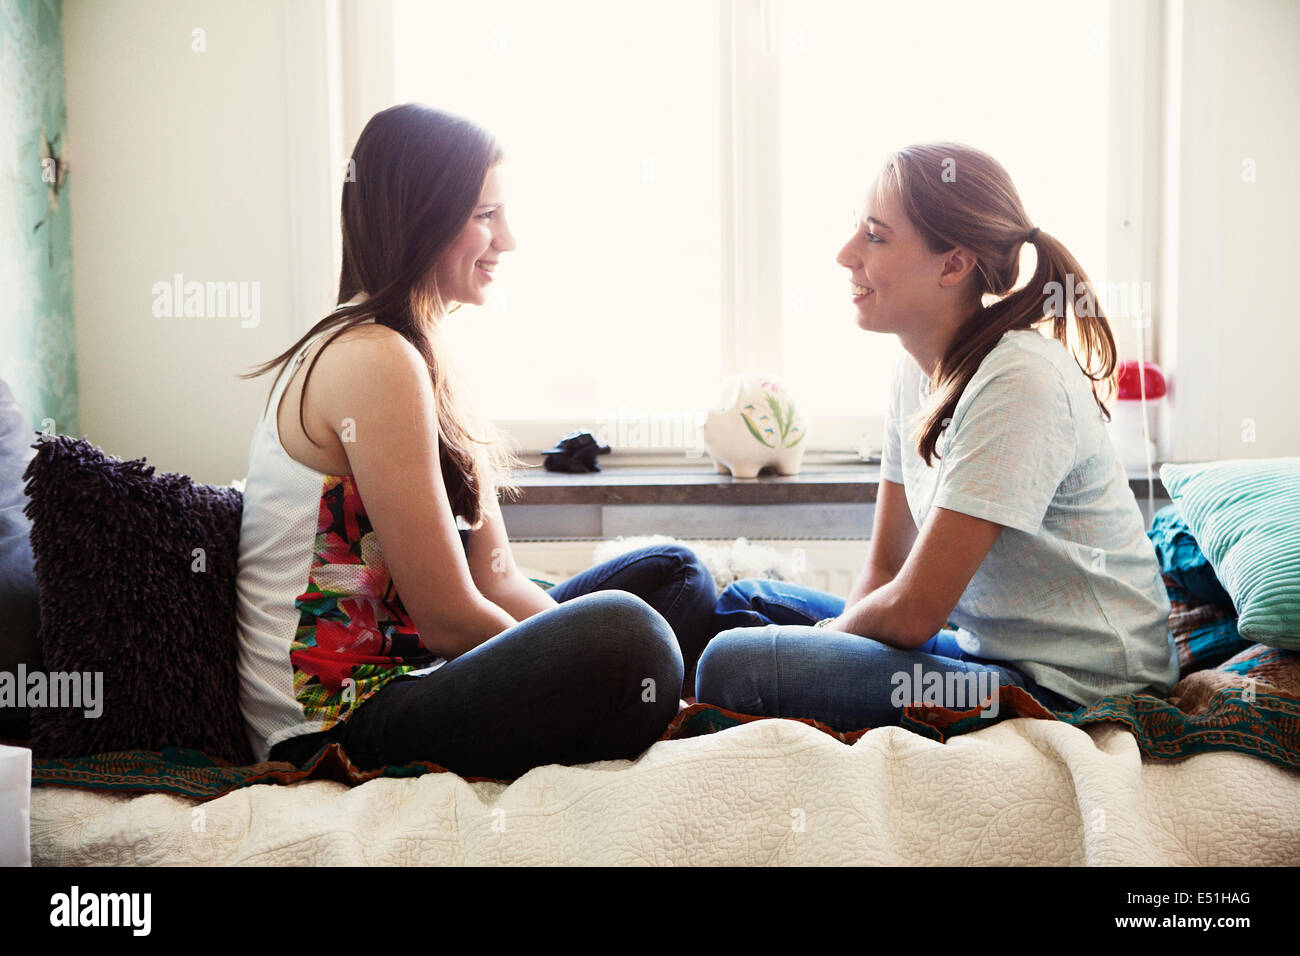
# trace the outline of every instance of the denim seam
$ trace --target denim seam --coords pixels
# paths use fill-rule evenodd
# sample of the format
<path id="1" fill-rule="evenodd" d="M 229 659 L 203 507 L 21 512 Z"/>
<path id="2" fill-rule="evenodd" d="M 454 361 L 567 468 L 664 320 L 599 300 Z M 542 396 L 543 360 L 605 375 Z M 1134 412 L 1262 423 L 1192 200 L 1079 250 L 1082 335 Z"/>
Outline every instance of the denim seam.
<path id="1" fill-rule="evenodd" d="M 776 598 L 763 597 L 759 599 L 764 603 L 782 608 L 785 610 L 806 616 L 807 612 L 807 608 L 790 604 L 780 599 Z"/>
<path id="2" fill-rule="evenodd" d="M 670 577 L 670 583 L 675 585 L 675 590 L 663 616 L 666 618 L 677 610 L 678 605 L 687 590 L 687 582 L 685 573 L 688 566 L 678 560 L 676 569 Z"/>
<path id="3" fill-rule="evenodd" d="M 686 590 L 686 582 L 683 573 L 688 564 L 678 559 L 673 558 L 676 568 L 668 580 L 677 582 L 676 590 L 661 616 L 667 619 L 669 615 L 675 611 L 679 602 Z M 666 557 L 660 551 L 639 557 L 619 566 L 608 574 L 599 579 L 599 586 L 593 590 L 601 590 L 613 577 L 647 561 L 654 561 Z"/>
<path id="4" fill-rule="evenodd" d="M 771 669 L 772 673 L 774 702 L 775 712 L 779 715 L 783 713 L 781 701 L 777 647 L 777 639 L 778 631 L 774 625 L 771 630 L 770 638 L 772 658 Z"/>
<path id="5" fill-rule="evenodd" d="M 647 561 L 657 559 L 664 556 L 660 553 L 655 553 L 642 556 L 619 566 L 613 569 L 607 574 L 598 579 L 599 587 L 592 589 L 594 591 L 603 590 L 608 581 L 617 575 L 623 573 L 629 569 Z M 616 561 L 617 558 L 611 560 Z"/>
<path id="6" fill-rule="evenodd" d="M 771 597 L 763 596 L 758 598 L 761 602 L 771 605 L 777 606 L 783 609 L 806 617 L 808 613 L 807 607 L 796 604 L 787 603 L 787 602 L 778 597 Z M 752 602 L 751 604 L 751 610 L 753 610 Z"/>

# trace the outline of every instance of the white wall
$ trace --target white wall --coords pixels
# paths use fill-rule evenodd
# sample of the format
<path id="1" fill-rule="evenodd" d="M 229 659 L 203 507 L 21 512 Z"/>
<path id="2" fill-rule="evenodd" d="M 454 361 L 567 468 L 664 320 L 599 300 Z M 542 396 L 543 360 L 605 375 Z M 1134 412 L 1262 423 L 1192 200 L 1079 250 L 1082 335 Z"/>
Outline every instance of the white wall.
<path id="1" fill-rule="evenodd" d="M 1300 309 L 1290 287 L 1296 268 L 1296 225 L 1300 218 L 1300 179 L 1295 174 L 1300 145 L 1297 99 L 1300 94 L 1300 3 L 1288 0 L 1171 0 L 1166 96 L 1171 108 L 1166 129 L 1164 265 L 1160 363 L 1171 376 L 1170 400 L 1175 408 L 1161 449 L 1176 449 L 1170 459 L 1182 461 L 1300 455 L 1300 380 L 1295 367 L 1300 351 Z M 1244 161 L 1254 163 L 1254 182 L 1243 178 Z"/>
<path id="2" fill-rule="evenodd" d="M 319 277 L 303 277 L 301 242 L 295 260 L 291 224 L 307 225 L 299 190 L 297 214 L 291 214 L 292 165 L 303 155 L 300 112 L 285 107 L 315 82 L 285 61 L 286 39 L 310 44 L 312 32 L 285 38 L 286 6 L 276 2 L 175 0 L 65 0 L 63 11 L 68 110 L 67 154 L 76 180 L 73 251 L 82 431 L 107 451 L 220 484 L 246 474 L 249 437 L 271 383 L 270 375 L 244 383 L 234 375 L 284 349 L 311 320 L 303 303 L 318 291 Z M 1295 103 L 1300 89 L 1300 4 L 1289 0 L 1170 0 L 1167 11 L 1187 28 L 1173 51 L 1180 66 L 1165 87 L 1178 109 L 1162 184 L 1177 191 L 1165 210 L 1163 309 L 1156 358 L 1172 376 L 1172 399 L 1182 423 L 1168 438 L 1178 442 L 1177 460 L 1300 454 L 1296 356 L 1300 354 L 1300 314 L 1288 293 L 1300 206 L 1300 184 L 1293 172 L 1300 145 Z M 180 271 L 189 280 L 259 282 L 261 317 L 257 328 L 242 328 L 239 318 L 154 318 L 151 287 Z M 1255 159 L 1257 182 L 1241 182 L 1241 160 Z M 191 52 L 192 29 L 205 29 L 207 52 Z M 1256 442 L 1242 443 L 1242 419 L 1254 419 Z M 337 229 L 336 206 L 314 217 Z M 288 0 L 289 23 L 304 9 L 302 0 Z"/>
<path id="3" fill-rule="evenodd" d="M 234 378 L 252 364 L 272 357 L 292 342 L 289 232 L 283 64 L 284 32 L 281 4 L 246 0 L 222 3 L 167 0 L 64 0 L 63 15 L 69 126 L 67 150 L 77 187 L 73 248 L 81 427 L 90 440 L 124 459 L 144 456 L 161 471 L 183 471 L 202 481 L 225 484 L 246 474 L 249 439 L 271 383 L 271 375 L 249 381 Z M 245 329 L 238 318 L 154 318 L 152 285 L 179 272 L 188 280 L 260 283 L 260 324 Z M 193 29 L 206 31 L 206 52 L 191 51 Z"/>
<path id="4" fill-rule="evenodd" d="M 1236 0 L 1228 5 L 1225 27 L 1225 113 L 1220 146 L 1225 170 L 1222 228 L 1216 232 L 1222 255 L 1222 308 L 1218 346 L 1220 367 L 1219 458 L 1300 455 L 1300 303 L 1295 292 L 1300 214 L 1300 4 L 1295 0 Z M 1255 159 L 1257 182 L 1241 182 L 1242 161 Z M 1242 421 L 1255 419 L 1256 440 L 1253 444 L 1242 440 Z"/>

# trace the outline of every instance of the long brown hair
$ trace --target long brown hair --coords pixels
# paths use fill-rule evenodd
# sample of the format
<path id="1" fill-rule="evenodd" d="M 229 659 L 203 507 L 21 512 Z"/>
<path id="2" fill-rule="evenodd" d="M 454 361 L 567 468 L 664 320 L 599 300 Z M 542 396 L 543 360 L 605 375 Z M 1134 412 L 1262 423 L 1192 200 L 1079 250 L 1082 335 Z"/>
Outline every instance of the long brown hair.
<path id="1" fill-rule="evenodd" d="M 962 246 L 975 256 L 974 291 L 978 294 L 972 315 L 959 327 L 946 353 L 938 360 L 931 387 L 932 401 L 918 413 L 917 451 L 930 466 L 939 436 L 953 417 L 957 402 L 981 363 L 1008 330 L 1032 328 L 1051 320 L 1052 336 L 1073 353 L 1077 364 L 1092 382 L 1093 395 L 1107 422 L 1111 416 L 1097 388 L 1101 384 L 1108 400 L 1116 390 L 1117 351 L 1112 332 L 1085 272 L 1060 240 L 1041 230 L 1036 231 L 1006 170 L 988 154 L 963 144 L 942 142 L 911 145 L 890 155 L 876 181 L 876 205 L 887 196 L 894 198 L 934 254 Z M 1034 274 L 1021 289 L 1011 292 L 1019 275 L 1019 255 L 1025 241 L 1035 244 L 1037 263 Z M 1068 339 L 1067 314 L 1073 315 L 1080 348 L 1074 348 Z M 985 295 L 1002 297 L 983 306 Z"/>
<path id="2" fill-rule="evenodd" d="M 365 292 L 364 302 L 340 308 L 320 320 L 290 348 L 240 378 L 255 378 L 280 365 L 276 383 L 288 362 L 313 335 L 334 328 L 307 368 L 303 392 L 321 352 L 341 334 L 371 318 L 401 334 L 419 351 L 429 368 L 437 407 L 440 465 L 453 511 L 477 527 L 495 499 L 496 489 L 514 490 L 507 477 L 513 458 L 493 432 L 480 428 L 456 396 L 451 365 L 441 348 L 438 326 L 447 309 L 434 279 L 435 265 L 475 210 L 488 171 L 503 159 L 500 146 L 490 134 L 465 118 L 417 104 L 403 104 L 379 112 L 370 119 L 358 138 L 341 195 L 342 263 L 337 301 L 341 305 Z M 303 404 L 299 402 L 299 423 L 306 435 Z"/>

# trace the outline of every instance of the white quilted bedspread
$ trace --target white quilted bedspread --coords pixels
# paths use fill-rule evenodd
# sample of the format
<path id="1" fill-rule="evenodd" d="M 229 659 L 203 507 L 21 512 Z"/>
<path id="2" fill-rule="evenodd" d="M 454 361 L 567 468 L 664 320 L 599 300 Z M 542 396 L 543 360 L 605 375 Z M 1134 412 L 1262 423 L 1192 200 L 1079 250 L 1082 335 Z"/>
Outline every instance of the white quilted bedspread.
<path id="1" fill-rule="evenodd" d="M 1243 754 L 1216 751 L 1177 762 L 1143 760 L 1129 731 L 1114 723 L 1081 729 L 1057 722 L 1016 718 L 941 745 L 899 728 L 875 729 L 850 748 L 802 723 L 762 720 L 704 737 L 658 743 L 637 760 L 538 768 L 510 785 L 467 783 L 452 774 L 374 780 L 356 788 L 326 781 L 249 787 L 205 803 L 165 794 L 131 795 L 36 787 L 31 800 L 32 860 L 34 865 L 163 864 L 704 864 L 979 864 L 1300 865 L 1300 774 Z"/>

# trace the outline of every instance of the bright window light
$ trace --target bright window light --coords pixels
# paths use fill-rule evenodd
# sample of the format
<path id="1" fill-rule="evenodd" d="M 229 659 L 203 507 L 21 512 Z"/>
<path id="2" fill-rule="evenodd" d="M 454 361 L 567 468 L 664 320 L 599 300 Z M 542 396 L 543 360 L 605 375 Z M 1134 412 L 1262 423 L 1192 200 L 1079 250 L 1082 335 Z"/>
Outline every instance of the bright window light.
<path id="1" fill-rule="evenodd" d="M 711 407 L 724 373 L 724 277 L 746 245 L 723 243 L 725 194 L 736 172 L 723 169 L 725 20 L 717 2 L 658 0 L 653 4 L 518 0 L 478 4 L 397 0 L 396 96 L 465 114 L 494 132 L 506 148 L 507 204 L 519 249 L 504 256 L 489 307 L 459 311 L 447 324 L 463 377 L 484 415 L 501 420 L 611 420 L 620 408 L 655 413 Z M 754 121 L 776 131 L 777 156 L 737 158 L 761 186 L 753 192 L 779 216 L 779 318 L 736 317 L 736 336 L 761 335 L 773 340 L 773 365 L 809 416 L 884 416 L 892 367 L 902 350 L 894 337 L 859 330 L 836 253 L 850 235 L 850 219 L 889 150 L 921 140 L 956 140 L 987 150 L 1007 168 L 1034 223 L 1063 240 L 1096 282 L 1104 282 L 1107 254 L 1109 17 L 1107 0 L 1046 4 L 1033 0 L 1003 0 L 994 6 L 964 2 L 777 2 L 770 6 L 774 43 L 737 46 L 736 57 L 776 57 L 779 93 Z M 754 277 L 754 264 L 738 263 L 733 274 Z"/>
<path id="2" fill-rule="evenodd" d="M 894 3 L 830 2 L 781 4 L 781 209 L 784 377 L 806 406 L 824 414 L 885 413 L 892 366 L 903 351 L 893 335 L 867 333 L 856 326 L 845 270 L 834 259 L 852 231 L 851 218 L 888 153 L 911 143 L 954 140 L 986 151 L 1008 170 L 1033 223 L 1063 240 L 1095 282 L 1102 281 L 1107 252 L 1105 219 L 1108 157 L 1107 2 L 1046 4 L 1032 0 L 1003 0 L 996 5 L 961 2 Z M 1022 283 L 1032 273 L 1033 254 L 1022 257 Z"/>
<path id="3" fill-rule="evenodd" d="M 506 206 L 519 249 L 502 257 L 494 302 L 484 309 L 464 309 L 451 317 L 448 330 L 466 384 L 484 415 L 498 419 L 613 419 L 623 405 L 644 413 L 711 404 L 721 368 L 720 168 L 718 70 L 719 17 L 713 4 L 681 0 L 636 6 L 598 2 L 543 3 L 506 0 L 489 4 L 402 2 L 397 6 L 396 88 L 398 97 L 461 113 L 489 129 L 506 149 Z"/>

